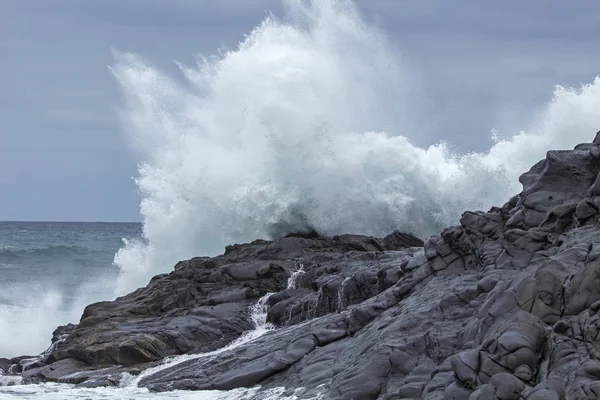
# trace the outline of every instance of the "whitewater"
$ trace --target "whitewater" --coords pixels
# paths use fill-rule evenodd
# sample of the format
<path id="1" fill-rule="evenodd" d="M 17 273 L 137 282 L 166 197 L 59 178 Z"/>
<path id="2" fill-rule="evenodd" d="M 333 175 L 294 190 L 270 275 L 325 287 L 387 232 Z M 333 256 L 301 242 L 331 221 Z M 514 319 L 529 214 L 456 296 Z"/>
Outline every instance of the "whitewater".
<path id="1" fill-rule="evenodd" d="M 135 54 L 114 51 L 115 62 L 110 68 L 123 93 L 124 104 L 119 117 L 140 163 L 136 183 L 141 194 L 142 238 L 129 237 L 114 257 L 119 276 L 103 286 L 103 299 L 110 299 L 145 285 L 153 275 L 170 271 L 177 261 L 199 255 L 217 255 L 229 244 L 278 237 L 291 231 L 313 229 L 325 234 L 355 233 L 383 236 L 396 229 L 410 231 L 423 238 L 457 223 L 462 212 L 499 205 L 521 190 L 517 177 L 552 149 L 570 148 L 581 142 L 589 142 L 600 126 L 600 77 L 577 88 L 556 87 L 553 96 L 519 132 L 494 134 L 494 143 L 487 151 L 462 154 L 451 150 L 450 139 L 440 132 L 437 144 L 422 148 L 412 143 L 420 136 L 419 119 L 424 123 L 432 116 L 412 99 L 423 95 L 400 54 L 402 43 L 392 45 L 382 29 L 366 22 L 351 1 L 284 0 L 284 16 L 268 16 L 233 50 L 222 49 L 209 56 L 198 56 L 196 65 L 178 64 L 180 75 L 167 74 Z M 230 392 L 150 394 L 133 386 L 114 389 L 71 389 L 68 385 L 0 387 L 3 398 L 78 398 L 104 399 L 129 398 L 265 398 L 282 394 L 259 394 L 254 390 Z M 37 319 L 62 310 L 51 301 L 45 301 L 44 308 L 18 318 L 35 327 Z M 35 332 L 36 338 L 51 338 L 51 331 Z M 68 319 L 55 322 L 76 322 L 70 309 Z M 19 341 L 18 335 L 7 340 Z M 0 326 L 10 326 L 7 319 Z"/>

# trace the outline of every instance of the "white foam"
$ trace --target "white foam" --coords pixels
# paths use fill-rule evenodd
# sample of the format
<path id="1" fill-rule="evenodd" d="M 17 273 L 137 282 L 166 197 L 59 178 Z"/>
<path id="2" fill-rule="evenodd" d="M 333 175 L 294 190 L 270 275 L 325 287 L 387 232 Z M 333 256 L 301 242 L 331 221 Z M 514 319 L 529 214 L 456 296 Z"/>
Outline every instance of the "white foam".
<path id="1" fill-rule="evenodd" d="M 3 376 L 0 370 L 0 387 L 7 386 L 21 385 L 22 383 L 22 377 L 20 376 L 4 375 Z"/>
<path id="2" fill-rule="evenodd" d="M 62 303 L 61 293 L 49 291 L 40 296 L 33 293 L 13 293 L 14 296 L 21 296 L 15 298 L 14 304 L 0 304 L 0 355 L 4 357 L 12 357 L 27 354 L 34 355 L 44 350 L 49 346 L 53 331 L 59 323 L 64 321 L 67 316 L 61 309 Z M 28 300 L 27 295 L 33 297 Z"/>
<path id="3" fill-rule="evenodd" d="M 39 399 L 50 400 L 78 400 L 82 399 L 97 400 L 136 400 L 141 399 L 164 400 L 170 399 L 189 400 L 294 400 L 299 398 L 296 394 L 287 394 L 283 388 L 277 388 L 259 392 L 259 388 L 224 391 L 175 391 L 160 393 L 154 393 L 142 388 L 110 388 L 76 389 L 70 385 L 47 383 L 46 384 L 0 387 L 0 399 L 5 400 L 35 400 Z M 322 395 L 316 395 L 313 400 L 321 399 Z"/>
<path id="4" fill-rule="evenodd" d="M 115 293 L 114 278 L 109 279 L 104 276 L 95 276 L 96 281 L 81 282 L 73 298 L 65 298 L 62 291 L 52 285 L 50 278 L 46 278 L 47 283 L 35 282 L 20 282 L 4 287 L 0 296 L 0 357 L 10 357 L 39 354 L 49 347 L 53 332 L 58 326 L 79 321 L 85 306 L 93 302 L 108 299 Z"/>

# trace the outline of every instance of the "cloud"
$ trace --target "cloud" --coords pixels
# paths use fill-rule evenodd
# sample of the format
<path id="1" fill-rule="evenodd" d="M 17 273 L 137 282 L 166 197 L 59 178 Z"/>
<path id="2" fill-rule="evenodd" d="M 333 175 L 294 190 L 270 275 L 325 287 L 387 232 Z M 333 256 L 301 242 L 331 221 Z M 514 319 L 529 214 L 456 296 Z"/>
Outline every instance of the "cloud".
<path id="1" fill-rule="evenodd" d="M 578 40 L 594 41 L 600 31 L 600 7 L 595 0 L 580 0 L 575 8 L 571 3 L 557 0 L 534 0 L 525 2 L 516 0 L 509 0 L 501 2 L 483 2 L 476 0 L 462 0 L 459 6 L 455 3 L 444 0 L 429 0 L 418 2 L 407 2 L 388 0 L 371 2 L 359 1 L 364 9 L 382 15 L 391 20 L 395 21 L 394 25 L 401 31 L 453 34 L 471 34 L 508 40 L 539 39 Z"/>

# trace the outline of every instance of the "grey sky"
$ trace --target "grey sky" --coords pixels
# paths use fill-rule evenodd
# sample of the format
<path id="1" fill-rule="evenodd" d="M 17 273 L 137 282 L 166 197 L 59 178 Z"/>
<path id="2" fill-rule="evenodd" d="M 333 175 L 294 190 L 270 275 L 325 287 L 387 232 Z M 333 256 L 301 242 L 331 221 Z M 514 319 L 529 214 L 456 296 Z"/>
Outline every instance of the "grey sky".
<path id="1" fill-rule="evenodd" d="M 0 0 L 0 220 L 89 220 L 127 221 L 139 219 L 136 189 L 131 177 L 136 174 L 136 159 L 119 127 L 115 112 L 121 102 L 118 87 L 106 67 L 112 63 L 110 47 L 139 54 L 165 69 L 174 69 L 172 60 L 192 61 L 192 54 L 212 52 L 222 45 L 231 48 L 265 16 L 268 9 L 280 15 L 282 6 L 275 0 Z M 490 144 L 490 130 L 495 127 L 507 134 L 524 127 L 533 112 L 551 97 L 554 84 L 575 85 L 592 80 L 600 71 L 600 4 L 595 0 L 568 2 L 561 0 L 499 1 L 463 0 L 457 2 L 446 0 L 358 0 L 359 5 L 367 19 L 380 25 L 414 70 L 423 87 L 422 97 L 418 99 L 431 116 L 424 124 L 426 134 L 412 139 L 423 146 L 444 138 L 462 151 L 483 150 Z"/>

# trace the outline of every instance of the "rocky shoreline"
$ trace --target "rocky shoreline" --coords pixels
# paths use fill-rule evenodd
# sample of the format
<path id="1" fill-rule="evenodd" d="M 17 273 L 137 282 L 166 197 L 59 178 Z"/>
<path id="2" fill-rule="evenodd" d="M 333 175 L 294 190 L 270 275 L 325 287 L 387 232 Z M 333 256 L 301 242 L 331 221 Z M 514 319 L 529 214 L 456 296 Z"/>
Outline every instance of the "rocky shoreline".
<path id="1" fill-rule="evenodd" d="M 112 301 L 88 305 L 78 324 L 59 327 L 54 333 L 51 346 L 43 355 L 0 360 L 0 375 L 21 377 L 24 383 L 47 381 L 69 383 L 86 387 L 119 385 L 125 377 L 138 376 L 136 383 L 153 391 L 219 389 L 259 386 L 265 389 L 282 386 L 306 399 L 322 393 L 326 399 L 398 399 L 483 400 L 600 399 L 600 136 L 591 143 L 578 145 L 574 150 L 552 151 L 520 178 L 524 192 L 487 212 L 464 212 L 459 224 L 423 241 L 407 233 L 395 232 L 382 239 L 349 234 L 328 238 L 315 233 L 293 234 L 278 240 L 228 246 L 224 254 L 215 258 L 200 257 L 178 263 L 173 272 L 154 277 L 146 287 Z M 218 351 L 258 326 L 249 311 L 262 298 L 270 328 L 252 340 Z M 167 357 L 212 352 L 210 357 L 192 356 L 157 368 Z"/>

